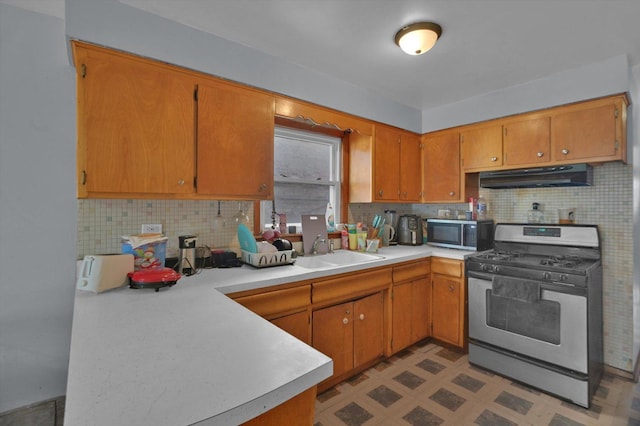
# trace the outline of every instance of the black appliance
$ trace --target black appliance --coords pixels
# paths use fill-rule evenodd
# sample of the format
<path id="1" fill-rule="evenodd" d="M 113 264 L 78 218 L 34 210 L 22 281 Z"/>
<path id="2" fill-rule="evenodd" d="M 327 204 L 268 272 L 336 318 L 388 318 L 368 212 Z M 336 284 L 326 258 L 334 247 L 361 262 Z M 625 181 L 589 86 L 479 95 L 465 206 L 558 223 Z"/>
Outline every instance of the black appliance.
<path id="1" fill-rule="evenodd" d="M 589 186 L 593 184 L 593 176 L 592 167 L 586 164 L 575 164 L 573 165 L 567 165 L 548 167 L 539 167 L 523 169 L 481 172 L 479 176 L 481 187 L 497 189 L 514 188 L 564 187 L 571 186 Z"/>
<path id="2" fill-rule="evenodd" d="M 437 219 L 427 219 L 427 232 L 428 244 L 441 247 L 460 249 L 481 251 L 493 248 L 494 230 L 494 224 L 492 220 L 467 221 L 463 220 Z"/>
<path id="3" fill-rule="evenodd" d="M 422 220 L 420 216 L 416 215 L 402 215 L 399 219 L 397 232 L 398 236 L 398 244 L 403 245 L 412 245 L 414 246 L 423 244 L 422 229 Z"/>
<path id="4" fill-rule="evenodd" d="M 602 267 L 598 228 L 594 225 L 555 225 L 497 224 L 495 228 L 495 250 L 474 254 L 466 259 L 468 284 L 469 340 L 469 362 L 571 401 L 587 408 L 603 374 L 602 279 Z"/>

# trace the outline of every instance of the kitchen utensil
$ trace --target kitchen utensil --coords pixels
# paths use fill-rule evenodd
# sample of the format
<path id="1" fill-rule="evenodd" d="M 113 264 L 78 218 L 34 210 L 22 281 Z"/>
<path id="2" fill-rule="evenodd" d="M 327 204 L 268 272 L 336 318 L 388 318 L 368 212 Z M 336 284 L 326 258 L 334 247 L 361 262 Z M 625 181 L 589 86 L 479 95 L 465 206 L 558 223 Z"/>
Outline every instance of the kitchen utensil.
<path id="1" fill-rule="evenodd" d="M 178 269 L 177 272 L 188 276 L 194 274 L 196 271 L 196 247 L 197 237 L 194 235 L 184 235 L 179 237 Z"/>
<path id="2" fill-rule="evenodd" d="M 286 239 L 275 239 L 272 244 L 276 247 L 278 251 L 291 250 L 292 250 L 292 242 Z"/>
<path id="3" fill-rule="evenodd" d="M 216 230 L 223 228 L 225 226 L 223 214 L 222 216 L 221 211 L 221 201 L 218 201 L 218 205 L 217 214 L 214 219 L 213 224 L 213 229 Z"/>
<path id="4" fill-rule="evenodd" d="M 303 246 L 304 254 L 312 254 L 314 242 L 319 234 L 320 235 L 319 240 L 324 240 L 326 244 L 318 244 L 317 248 L 317 252 L 321 254 L 327 253 L 329 249 L 328 236 L 324 214 L 317 215 L 301 215 L 303 239 Z"/>
<path id="5" fill-rule="evenodd" d="M 239 223 L 237 229 L 237 233 L 239 242 L 242 250 L 252 253 L 257 253 L 257 244 L 255 238 L 252 233 L 246 225 L 242 223 Z"/>
<path id="6" fill-rule="evenodd" d="M 128 275 L 130 288 L 139 289 L 148 288 L 155 289 L 157 293 L 160 288 L 172 286 L 176 284 L 181 275 L 172 269 L 170 268 L 162 268 L 162 269 L 143 271 L 130 272 Z"/>
<path id="7" fill-rule="evenodd" d="M 76 285 L 77 289 L 98 293 L 123 286 L 127 284 L 127 274 L 134 270 L 134 256 L 131 254 L 112 254 L 110 255 L 88 255 L 84 257 L 78 277 Z"/>

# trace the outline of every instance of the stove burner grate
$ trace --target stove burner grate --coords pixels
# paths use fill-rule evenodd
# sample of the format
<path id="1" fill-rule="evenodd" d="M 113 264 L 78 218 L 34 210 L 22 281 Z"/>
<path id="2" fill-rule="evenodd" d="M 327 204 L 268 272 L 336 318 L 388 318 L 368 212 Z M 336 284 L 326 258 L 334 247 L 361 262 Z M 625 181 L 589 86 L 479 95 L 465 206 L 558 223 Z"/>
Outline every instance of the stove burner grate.
<path id="1" fill-rule="evenodd" d="M 574 268 L 581 262 L 581 258 L 576 256 L 552 256 L 540 260 L 540 264 L 548 266 L 570 268 Z"/>

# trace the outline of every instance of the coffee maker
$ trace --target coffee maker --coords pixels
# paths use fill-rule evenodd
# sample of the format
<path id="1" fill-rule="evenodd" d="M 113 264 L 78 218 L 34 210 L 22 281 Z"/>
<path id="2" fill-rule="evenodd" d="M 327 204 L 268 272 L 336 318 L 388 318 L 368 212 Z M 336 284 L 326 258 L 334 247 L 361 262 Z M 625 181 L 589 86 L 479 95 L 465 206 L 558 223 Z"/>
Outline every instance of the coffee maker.
<path id="1" fill-rule="evenodd" d="M 188 276 L 195 274 L 196 270 L 196 247 L 197 237 L 193 235 L 184 235 L 179 237 L 179 243 L 178 264 L 177 273 Z"/>

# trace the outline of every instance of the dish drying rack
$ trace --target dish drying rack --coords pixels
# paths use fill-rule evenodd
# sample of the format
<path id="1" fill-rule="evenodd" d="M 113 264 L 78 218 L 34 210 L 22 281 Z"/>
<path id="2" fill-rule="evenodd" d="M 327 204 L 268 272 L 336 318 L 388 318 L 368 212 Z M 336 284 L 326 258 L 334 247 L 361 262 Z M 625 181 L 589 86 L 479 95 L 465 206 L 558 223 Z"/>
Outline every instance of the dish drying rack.
<path id="1" fill-rule="evenodd" d="M 260 268 L 276 266 L 289 265 L 295 263 L 294 250 L 287 250 L 268 253 L 254 253 L 242 250 L 242 261 L 247 264 L 257 268 Z"/>

